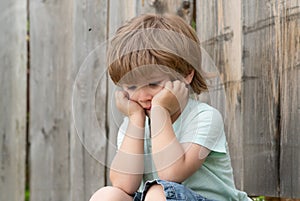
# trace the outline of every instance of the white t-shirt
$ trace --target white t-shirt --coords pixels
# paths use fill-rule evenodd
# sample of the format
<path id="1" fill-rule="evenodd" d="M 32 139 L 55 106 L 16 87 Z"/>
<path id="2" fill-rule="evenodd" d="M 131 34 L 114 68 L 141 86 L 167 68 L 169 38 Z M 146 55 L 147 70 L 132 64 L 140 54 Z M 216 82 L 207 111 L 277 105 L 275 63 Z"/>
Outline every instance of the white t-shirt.
<path id="1" fill-rule="evenodd" d="M 223 201 L 236 200 L 243 201 L 250 200 L 245 192 L 240 191 L 235 188 L 230 158 L 224 130 L 224 125 L 222 117 L 219 111 L 208 105 L 199 101 L 190 98 L 187 105 L 177 120 L 173 124 L 174 131 L 177 138 L 180 143 L 189 143 L 187 142 L 198 144 L 207 148 L 211 151 L 202 165 L 192 176 L 185 180 L 182 184 L 203 196 L 208 198 Z M 144 160 L 145 172 L 140 189 L 142 189 L 144 182 L 158 178 L 151 155 L 151 142 L 149 130 L 149 127 L 146 122 L 145 130 L 144 151 L 145 155 Z M 125 134 L 128 123 L 128 118 L 125 117 L 118 134 L 118 147 L 120 147 Z"/>

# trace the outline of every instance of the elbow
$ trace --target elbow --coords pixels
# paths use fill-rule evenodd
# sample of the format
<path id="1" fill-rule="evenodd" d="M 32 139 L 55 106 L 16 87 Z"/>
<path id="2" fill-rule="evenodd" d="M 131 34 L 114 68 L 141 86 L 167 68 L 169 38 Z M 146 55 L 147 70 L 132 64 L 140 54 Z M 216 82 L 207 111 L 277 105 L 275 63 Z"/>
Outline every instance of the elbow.
<path id="1" fill-rule="evenodd" d="M 189 171 L 190 169 L 191 168 L 187 168 L 183 165 L 179 166 L 181 167 L 177 166 L 171 166 L 168 168 L 164 169 L 160 171 L 158 171 L 158 175 L 159 179 L 163 180 L 177 183 L 181 183 L 185 181 L 192 173 L 193 175 L 193 171 Z"/>
<path id="2" fill-rule="evenodd" d="M 141 180 L 135 176 L 132 176 L 135 178 L 128 178 L 131 176 L 127 175 L 126 176 L 122 175 L 118 175 L 118 173 L 111 172 L 110 175 L 110 179 L 113 187 L 119 188 L 120 189 L 129 195 L 131 195 L 135 193 L 138 190 L 140 183 Z"/>
<path id="3" fill-rule="evenodd" d="M 171 172 L 170 171 L 166 172 L 168 171 L 161 171 L 163 172 L 158 172 L 158 175 L 159 179 L 167 181 L 172 182 L 180 183 L 184 181 L 184 178 L 181 177 L 180 174 Z"/>
<path id="4" fill-rule="evenodd" d="M 136 188 L 133 188 L 133 186 L 125 182 L 115 181 L 116 182 L 112 182 L 112 186 L 117 188 L 121 190 L 127 194 L 129 195 L 133 195 L 137 190 Z"/>

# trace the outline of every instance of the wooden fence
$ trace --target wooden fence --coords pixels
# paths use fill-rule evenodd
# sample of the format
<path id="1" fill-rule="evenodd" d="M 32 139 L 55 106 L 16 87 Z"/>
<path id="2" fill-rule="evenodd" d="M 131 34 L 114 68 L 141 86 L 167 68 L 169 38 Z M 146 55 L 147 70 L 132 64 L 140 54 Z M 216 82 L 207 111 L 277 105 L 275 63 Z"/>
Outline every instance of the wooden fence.
<path id="1" fill-rule="evenodd" d="M 98 84 L 96 98 L 97 103 L 96 112 L 99 124 L 99 133 L 89 133 L 89 120 L 82 117 L 78 119 L 82 129 L 78 135 L 72 116 L 72 100 L 73 84 L 82 64 L 89 53 L 102 42 L 106 41 L 123 22 L 132 17 L 147 12 L 170 12 L 182 15 L 185 19 L 194 24 L 204 47 L 218 67 L 226 92 L 227 114 L 226 122 L 227 138 L 230 148 L 237 188 L 247 191 L 249 195 L 263 195 L 296 198 L 300 198 L 300 84 L 300 0 L 204 0 L 190 1 L 190 6 L 182 7 L 183 0 L 63 0 L 59 1 L 39 0 L 18 1 L 14 0 L 1 0 L 0 5 L 0 57 L 1 61 L 0 78 L 0 200 L 5 201 L 24 201 L 25 185 L 30 184 L 30 201 L 77 201 L 88 200 L 95 190 L 109 183 L 107 176 L 107 167 L 98 161 L 109 161 L 113 156 L 112 148 L 105 140 L 107 136 L 112 143 L 116 138 L 117 127 L 115 123 L 121 120 L 109 107 L 112 97 L 113 85 L 104 77 Z M 97 144 L 93 149 L 98 155 L 97 160 L 86 150 L 78 136 L 85 137 L 85 132 L 95 136 Z M 87 110 L 83 99 L 76 109 Z M 81 93 L 88 94 L 93 92 L 86 86 Z"/>

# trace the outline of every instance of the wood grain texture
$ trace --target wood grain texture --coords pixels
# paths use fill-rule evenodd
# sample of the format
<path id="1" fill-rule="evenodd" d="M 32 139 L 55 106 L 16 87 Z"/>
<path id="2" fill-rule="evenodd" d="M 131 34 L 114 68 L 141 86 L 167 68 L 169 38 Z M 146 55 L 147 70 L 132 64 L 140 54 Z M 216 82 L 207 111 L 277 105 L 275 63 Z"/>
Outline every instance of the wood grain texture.
<path id="1" fill-rule="evenodd" d="M 299 124 L 300 120 L 300 43 L 300 1 L 293 0 L 295 1 L 288 1 L 279 5 L 273 10 L 277 11 L 277 16 L 281 18 L 277 20 L 275 25 L 278 29 L 275 34 L 276 40 L 279 46 L 277 53 L 278 54 L 280 75 L 280 124 L 280 173 L 280 197 L 296 198 L 300 198 L 300 138 L 300 128 Z"/>
<path id="2" fill-rule="evenodd" d="M 243 142 L 245 161 L 244 177 L 245 183 L 245 188 L 249 194 L 278 196 L 279 174 L 278 175 L 279 167 L 279 127 L 278 117 L 279 111 L 279 75 L 277 45 L 275 35 L 279 32 L 278 27 L 274 26 L 274 22 L 277 18 L 272 8 L 272 2 L 266 1 L 244 1 L 243 6 L 243 75 L 242 98 L 243 134 L 244 138 Z"/>
<path id="3" fill-rule="evenodd" d="M 242 53 L 242 23 L 241 2 L 237 1 L 206 1 L 202 0 L 197 2 L 196 6 L 197 16 L 196 20 L 197 24 L 197 32 L 203 48 L 203 60 L 206 56 L 206 54 L 211 57 L 219 76 L 220 82 L 213 82 L 213 86 L 210 90 L 210 104 L 218 109 L 222 114 L 225 122 L 227 139 L 233 166 L 236 186 L 240 189 L 244 189 L 244 180 L 243 176 L 244 170 L 244 162 L 243 147 L 242 140 L 243 142 L 241 115 L 241 95 Z M 214 69 L 210 69 L 213 65 L 204 63 L 203 67 L 206 72 L 214 72 Z"/>
<path id="4" fill-rule="evenodd" d="M 241 189 L 246 191 L 251 195 L 263 195 L 295 197 L 295 190 L 292 186 L 299 187 L 298 163 L 299 155 L 291 151 L 298 148 L 297 139 L 293 133 L 297 133 L 298 129 L 293 120 L 298 121 L 298 83 L 298 75 L 299 35 L 299 1 L 197 1 L 197 31 L 204 47 L 215 62 L 226 90 L 226 128 L 235 176 L 236 185 Z M 283 167 L 289 158 L 293 158 L 293 164 Z M 289 176 L 284 176 L 285 172 L 290 172 Z"/>
<path id="5" fill-rule="evenodd" d="M 161 14 L 170 14 L 177 15 L 181 17 L 189 24 L 191 24 L 193 16 L 194 0 L 187 1 L 177 0 L 148 0 L 146 7 L 144 2 L 144 6 L 141 7 L 144 13 L 147 11 L 150 12 Z"/>
<path id="6" fill-rule="evenodd" d="M 70 133 L 71 111 L 70 107 L 71 103 L 71 84 L 72 56 L 73 20 L 72 22 L 73 5 L 71 1 L 46 1 L 30 0 L 30 17 L 31 23 L 30 30 L 31 36 L 30 45 L 31 49 L 30 78 L 30 122 L 30 140 L 31 144 L 30 157 L 31 168 L 30 189 L 31 201 L 53 201 L 70 200 Z"/>
<path id="7" fill-rule="evenodd" d="M 0 2 L 0 25 L 1 29 L 0 34 L 0 58 L 1 62 L 0 67 L 0 91 L 1 95 L 0 102 L 0 185 L 0 200 L 6 200 L 15 201 L 24 200 L 25 192 L 25 168 L 26 136 L 26 120 L 27 116 L 26 111 L 26 105 L 27 101 L 26 97 L 27 83 L 27 47 L 26 34 L 27 16 L 26 1 L 5 0 Z"/>
<path id="8" fill-rule="evenodd" d="M 73 106 L 73 115 L 75 115 L 76 121 L 74 121 L 70 147 L 71 155 L 71 200 L 74 201 L 88 200 L 96 190 L 105 185 L 106 181 L 106 167 L 105 167 L 107 151 L 106 149 L 107 143 L 106 137 L 107 133 L 106 129 L 107 85 L 106 67 L 104 58 L 105 54 L 106 46 L 102 44 L 107 40 L 107 13 L 108 2 L 103 0 L 89 1 L 81 0 L 74 3 L 74 9 L 73 56 L 74 68 L 72 68 L 72 80 L 74 81 L 77 75 L 84 78 L 79 78 L 79 82 L 74 83 L 80 90 L 73 94 L 72 98 L 76 99 Z M 97 51 L 98 48 L 102 48 L 102 50 Z"/>
<path id="9" fill-rule="evenodd" d="M 109 129 L 108 132 L 108 143 L 107 164 L 109 168 L 115 155 L 117 148 L 117 135 L 120 124 L 122 123 L 123 117 L 116 107 L 115 104 L 114 94 L 116 90 L 118 90 L 114 83 L 113 83 L 109 77 L 108 85 L 107 120 L 107 125 Z M 110 39 L 111 39 L 118 28 L 120 26 L 130 19 L 137 15 L 137 1 L 135 0 L 126 1 L 120 0 L 109 0 L 109 12 L 108 31 Z M 110 185 L 111 183 L 109 177 L 109 169 L 107 169 L 107 184 Z"/>

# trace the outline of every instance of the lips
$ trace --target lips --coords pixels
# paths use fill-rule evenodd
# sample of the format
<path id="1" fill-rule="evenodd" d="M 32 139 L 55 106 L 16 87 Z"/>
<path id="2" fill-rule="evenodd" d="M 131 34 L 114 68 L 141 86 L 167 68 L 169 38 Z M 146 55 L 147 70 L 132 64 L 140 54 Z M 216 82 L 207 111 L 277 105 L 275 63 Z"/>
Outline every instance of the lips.
<path id="1" fill-rule="evenodd" d="M 145 110 L 151 110 L 151 106 L 147 107 L 144 107 Z"/>

